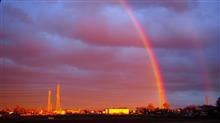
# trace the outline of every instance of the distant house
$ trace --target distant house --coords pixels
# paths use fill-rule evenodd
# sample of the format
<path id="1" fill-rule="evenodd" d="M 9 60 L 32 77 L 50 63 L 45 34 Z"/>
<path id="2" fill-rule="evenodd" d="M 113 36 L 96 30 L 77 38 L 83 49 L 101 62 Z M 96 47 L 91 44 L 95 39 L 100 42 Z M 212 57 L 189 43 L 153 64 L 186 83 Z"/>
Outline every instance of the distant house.
<path id="1" fill-rule="evenodd" d="M 120 115 L 129 114 L 129 109 L 127 108 L 108 108 L 106 109 L 105 110 L 106 115 L 107 114 L 114 115 Z"/>

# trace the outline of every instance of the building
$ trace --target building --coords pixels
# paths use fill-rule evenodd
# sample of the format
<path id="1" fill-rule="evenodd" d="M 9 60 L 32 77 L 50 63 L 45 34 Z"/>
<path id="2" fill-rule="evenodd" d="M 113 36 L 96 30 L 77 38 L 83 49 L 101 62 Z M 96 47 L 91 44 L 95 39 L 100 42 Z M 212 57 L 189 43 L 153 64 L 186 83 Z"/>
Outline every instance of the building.
<path id="1" fill-rule="evenodd" d="M 106 109 L 105 110 L 106 115 L 107 114 L 114 115 L 122 115 L 129 114 L 129 109 L 127 108 L 108 108 Z"/>

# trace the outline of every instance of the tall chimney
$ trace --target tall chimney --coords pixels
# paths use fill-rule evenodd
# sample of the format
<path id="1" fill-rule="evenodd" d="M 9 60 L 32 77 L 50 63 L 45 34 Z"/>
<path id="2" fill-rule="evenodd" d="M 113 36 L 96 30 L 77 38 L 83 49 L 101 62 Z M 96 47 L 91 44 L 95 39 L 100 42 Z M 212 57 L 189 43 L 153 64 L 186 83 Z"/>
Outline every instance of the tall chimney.
<path id="1" fill-rule="evenodd" d="M 209 105 L 209 100 L 208 96 L 205 96 L 205 105 Z"/>
<path id="2" fill-rule="evenodd" d="M 56 86 L 56 111 L 60 111 L 61 109 L 61 107 L 60 104 L 61 106 L 60 101 L 60 85 L 58 83 Z"/>
<path id="3" fill-rule="evenodd" d="M 48 90 L 48 107 L 47 108 L 48 112 L 51 112 L 52 111 L 52 107 L 51 94 L 51 90 Z"/>

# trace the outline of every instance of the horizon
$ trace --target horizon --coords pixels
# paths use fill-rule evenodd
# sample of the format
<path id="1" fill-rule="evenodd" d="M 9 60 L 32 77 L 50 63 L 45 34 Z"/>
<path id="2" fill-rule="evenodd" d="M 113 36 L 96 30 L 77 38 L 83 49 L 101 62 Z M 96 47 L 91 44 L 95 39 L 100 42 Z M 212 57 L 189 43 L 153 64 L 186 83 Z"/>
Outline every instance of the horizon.
<path id="1" fill-rule="evenodd" d="M 56 84 L 60 83 L 61 108 L 101 109 L 112 107 L 133 107 L 146 106 L 150 103 L 159 108 L 165 101 L 169 103 L 171 108 L 184 107 L 190 105 L 202 105 L 207 103 L 213 106 L 220 95 L 220 16 L 220 2 L 214 0 L 210 2 L 201 0 L 196 1 L 182 1 L 178 2 L 171 0 L 167 2 L 150 0 L 139 2 L 131 0 L 87 1 L 71 1 L 67 2 L 57 0 L 49 2 L 44 1 L 38 2 L 3 0 L 0 3 L 0 73 L 0 108 L 9 107 L 13 107 L 17 105 L 27 108 L 47 108 L 47 98 L 48 90 L 51 90 L 52 96 L 52 106 L 55 107 L 55 94 Z"/>
<path id="2" fill-rule="evenodd" d="M 156 108 L 162 109 L 164 108 L 159 106 L 152 104 L 154 103 L 147 103 L 144 105 L 139 105 L 127 107 L 128 106 L 108 106 L 102 107 L 96 108 L 98 107 L 92 107 L 88 105 L 88 107 L 73 107 L 69 108 L 71 107 L 65 108 L 67 107 L 62 107 L 62 101 L 59 103 L 61 103 L 60 110 L 103 110 L 109 108 L 114 108 L 112 109 L 117 108 L 115 109 L 120 108 L 127 108 L 131 110 L 135 110 L 137 108 L 145 108 L 149 105 L 153 105 L 155 109 Z M 45 104 L 47 106 L 35 107 L 27 107 L 20 105 L 16 104 L 18 105 L 14 105 L 9 107 L 5 106 L 7 107 L 0 107 L 0 110 L 9 109 L 7 108 L 12 109 L 18 107 L 19 107 L 27 109 L 31 109 L 40 110 L 38 109 L 48 110 L 48 103 L 47 105 Z M 205 100 L 203 104 L 185 104 L 185 106 L 177 106 L 175 107 L 171 105 L 169 105 L 169 109 L 172 109 L 185 108 L 189 106 L 206 106 L 204 105 L 214 106 L 216 105 L 216 101 L 215 104 L 206 104 Z M 52 96 L 51 99 L 52 97 L 51 108 L 52 111 L 56 111 L 57 110 L 56 107 L 56 89 L 53 95 L 50 88 L 48 91 L 50 91 L 50 92 Z M 57 84 L 59 84 L 60 87 L 60 85 L 61 84 L 57 83 L 56 84 L 57 87 Z M 216 99 L 217 100 L 219 97 Z"/>

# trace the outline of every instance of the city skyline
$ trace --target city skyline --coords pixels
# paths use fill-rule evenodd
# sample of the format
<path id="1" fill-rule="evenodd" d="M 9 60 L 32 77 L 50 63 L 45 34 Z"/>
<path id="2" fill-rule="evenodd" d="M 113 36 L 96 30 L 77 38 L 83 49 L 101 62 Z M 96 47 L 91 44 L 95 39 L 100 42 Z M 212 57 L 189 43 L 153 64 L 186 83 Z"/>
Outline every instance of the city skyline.
<path id="1" fill-rule="evenodd" d="M 0 89 L 0 108 L 13 107 L 19 105 L 29 108 L 44 108 L 48 110 L 52 107 L 57 110 L 79 108 L 84 109 L 100 109 L 112 107 L 133 107 L 146 106 L 150 104 L 160 107 L 164 102 L 168 102 L 172 108 L 179 107 L 184 107 L 188 105 L 196 105 L 209 104 L 214 105 L 220 94 L 220 46 L 220 41 L 219 37 L 220 31 L 219 24 L 220 20 L 219 15 L 220 6 L 218 1 L 186 1 L 176 2 L 172 0 L 165 2 L 159 0 L 155 2 L 150 0 L 139 2 L 131 0 L 87 1 L 69 1 L 37 2 L 37 5 L 27 1 L 21 1 L 3 0 L 0 4 Z"/>

